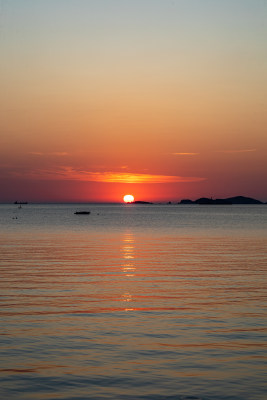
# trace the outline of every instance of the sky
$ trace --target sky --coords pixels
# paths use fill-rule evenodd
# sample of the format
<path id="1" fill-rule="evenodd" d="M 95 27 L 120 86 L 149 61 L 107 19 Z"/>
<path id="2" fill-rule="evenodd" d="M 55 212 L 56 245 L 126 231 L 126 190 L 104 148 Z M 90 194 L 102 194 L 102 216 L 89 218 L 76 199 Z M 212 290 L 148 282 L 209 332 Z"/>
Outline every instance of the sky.
<path id="1" fill-rule="evenodd" d="M 202 197 L 222 198 L 244 194 L 267 202 L 267 0 L 1 0 L 0 6 L 0 202 L 25 201 L 38 202 L 45 201 L 120 202 L 125 194 L 133 194 L 136 200 L 153 201 L 179 201 L 185 198 L 195 199 Z"/>

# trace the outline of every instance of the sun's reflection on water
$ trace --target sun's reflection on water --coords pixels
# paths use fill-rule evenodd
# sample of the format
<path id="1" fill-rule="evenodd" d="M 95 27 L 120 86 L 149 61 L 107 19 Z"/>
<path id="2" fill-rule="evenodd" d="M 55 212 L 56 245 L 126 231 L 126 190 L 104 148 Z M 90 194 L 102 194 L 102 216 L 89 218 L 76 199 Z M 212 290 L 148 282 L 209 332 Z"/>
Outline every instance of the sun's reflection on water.
<path id="1" fill-rule="evenodd" d="M 136 269 L 134 259 L 135 261 L 135 246 L 134 235 L 130 232 L 126 232 L 122 240 L 122 270 L 126 277 L 131 277 L 135 276 L 135 273 L 134 273 Z"/>
<path id="2" fill-rule="evenodd" d="M 135 277 L 136 266 L 135 265 L 135 241 L 134 236 L 132 232 L 127 231 L 124 235 L 122 239 L 122 245 L 121 249 L 122 255 L 122 260 L 121 269 L 126 279 L 129 279 Z M 133 300 L 133 296 L 131 294 L 127 283 L 128 290 L 124 292 L 121 296 L 121 301 L 126 303 L 123 309 L 126 311 L 131 311 L 135 309 L 129 306 Z"/>

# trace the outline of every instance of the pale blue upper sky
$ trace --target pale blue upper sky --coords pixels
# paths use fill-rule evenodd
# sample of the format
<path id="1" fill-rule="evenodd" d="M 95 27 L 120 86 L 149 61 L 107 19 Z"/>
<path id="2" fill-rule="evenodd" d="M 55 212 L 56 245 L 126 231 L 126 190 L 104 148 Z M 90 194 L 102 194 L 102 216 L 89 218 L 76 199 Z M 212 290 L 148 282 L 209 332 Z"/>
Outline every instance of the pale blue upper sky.
<path id="1" fill-rule="evenodd" d="M 267 0 L 109 0 L 1 0 L 1 44 L 6 51 L 20 47 L 25 51 L 37 50 L 44 51 L 44 47 L 49 47 L 51 52 L 61 51 L 59 46 L 77 54 L 83 51 L 106 51 L 111 48 L 116 52 L 125 51 L 126 53 L 148 51 L 162 56 L 178 50 L 198 55 L 202 53 L 210 56 L 209 52 L 232 55 L 231 52 L 236 52 L 236 57 L 251 55 L 263 56 L 262 51 L 266 53 L 265 49 L 267 29 Z"/>

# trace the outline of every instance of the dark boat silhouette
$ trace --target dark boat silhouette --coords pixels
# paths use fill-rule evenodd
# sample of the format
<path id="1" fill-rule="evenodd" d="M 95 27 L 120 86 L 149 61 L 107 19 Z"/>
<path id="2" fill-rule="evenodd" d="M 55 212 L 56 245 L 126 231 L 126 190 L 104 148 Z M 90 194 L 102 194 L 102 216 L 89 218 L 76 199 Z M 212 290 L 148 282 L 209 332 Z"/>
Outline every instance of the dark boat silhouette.
<path id="1" fill-rule="evenodd" d="M 90 211 L 77 211 L 73 214 L 80 215 L 89 215 L 90 213 Z"/>

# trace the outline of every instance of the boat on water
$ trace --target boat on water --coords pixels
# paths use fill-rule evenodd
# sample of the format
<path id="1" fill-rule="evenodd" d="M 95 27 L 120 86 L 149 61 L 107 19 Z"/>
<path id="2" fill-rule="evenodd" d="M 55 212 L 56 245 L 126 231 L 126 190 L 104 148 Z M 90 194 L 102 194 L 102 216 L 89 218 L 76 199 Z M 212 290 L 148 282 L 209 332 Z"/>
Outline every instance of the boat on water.
<path id="1" fill-rule="evenodd" d="M 90 213 L 90 211 L 77 211 L 73 214 L 80 215 L 89 215 Z"/>

